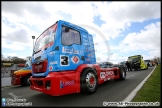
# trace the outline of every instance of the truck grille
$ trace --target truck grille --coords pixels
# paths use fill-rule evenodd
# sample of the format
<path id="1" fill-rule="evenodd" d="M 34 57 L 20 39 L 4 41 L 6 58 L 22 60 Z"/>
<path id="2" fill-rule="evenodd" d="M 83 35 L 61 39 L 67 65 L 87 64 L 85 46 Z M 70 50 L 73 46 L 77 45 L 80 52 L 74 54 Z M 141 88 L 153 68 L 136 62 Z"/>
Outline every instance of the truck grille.
<path id="1" fill-rule="evenodd" d="M 35 82 L 37 85 L 38 86 L 43 86 L 43 81 L 35 81 Z"/>
<path id="2" fill-rule="evenodd" d="M 45 60 L 39 63 L 32 64 L 33 71 L 34 73 L 41 72 L 46 72 L 47 66 L 47 62 L 49 61 Z"/>

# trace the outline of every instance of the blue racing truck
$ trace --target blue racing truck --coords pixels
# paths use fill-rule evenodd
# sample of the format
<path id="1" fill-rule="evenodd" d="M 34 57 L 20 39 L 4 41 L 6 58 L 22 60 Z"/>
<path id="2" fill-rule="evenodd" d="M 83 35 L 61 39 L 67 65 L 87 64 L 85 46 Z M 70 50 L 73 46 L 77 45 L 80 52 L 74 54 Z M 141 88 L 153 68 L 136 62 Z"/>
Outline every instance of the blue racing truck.
<path id="1" fill-rule="evenodd" d="M 77 93 L 82 92 L 87 94 L 91 94 L 97 91 L 98 85 L 108 80 L 113 80 L 118 79 L 125 80 L 126 76 L 126 72 L 122 66 L 116 67 L 100 67 L 100 65 L 96 63 L 96 60 L 94 47 L 93 38 L 91 34 L 89 34 L 87 30 L 81 27 L 71 23 L 64 21 L 60 20 L 45 30 L 37 39 L 33 50 L 32 61 L 32 75 L 30 78 L 30 89 L 38 91 L 54 96 L 58 96 L 73 93 Z"/>

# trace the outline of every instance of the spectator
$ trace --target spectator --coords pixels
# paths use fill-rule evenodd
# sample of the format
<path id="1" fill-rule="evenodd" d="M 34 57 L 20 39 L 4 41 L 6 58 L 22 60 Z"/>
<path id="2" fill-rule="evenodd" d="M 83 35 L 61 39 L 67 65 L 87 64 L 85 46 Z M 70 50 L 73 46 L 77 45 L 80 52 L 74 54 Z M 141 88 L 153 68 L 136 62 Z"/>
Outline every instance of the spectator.
<path id="1" fill-rule="evenodd" d="M 133 63 L 131 59 L 130 61 L 130 66 L 132 72 L 133 70 Z"/>
<path id="2" fill-rule="evenodd" d="M 156 62 L 156 63 L 158 67 L 158 62 Z"/>
<path id="3" fill-rule="evenodd" d="M 128 62 L 127 60 L 126 65 L 129 73 L 130 70 L 132 73 L 132 70 L 131 65 L 129 61 Z"/>

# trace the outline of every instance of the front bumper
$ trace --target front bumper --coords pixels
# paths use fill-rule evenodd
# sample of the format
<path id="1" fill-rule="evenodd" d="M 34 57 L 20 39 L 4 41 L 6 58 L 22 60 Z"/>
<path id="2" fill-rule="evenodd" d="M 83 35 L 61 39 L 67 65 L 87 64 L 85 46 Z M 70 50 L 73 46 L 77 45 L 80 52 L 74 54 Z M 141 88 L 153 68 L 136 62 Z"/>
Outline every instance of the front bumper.
<path id="1" fill-rule="evenodd" d="M 133 63 L 132 65 L 132 69 L 140 69 L 141 67 L 140 68 L 140 63 Z"/>
<path id="2" fill-rule="evenodd" d="M 21 80 L 20 76 L 12 75 L 11 80 L 11 84 L 14 85 L 21 85 Z"/>
<path id="3" fill-rule="evenodd" d="M 67 94 L 76 93 L 80 92 L 80 78 L 78 72 L 74 72 L 75 71 L 71 72 L 52 72 L 48 74 L 45 78 L 34 78 L 32 75 L 30 78 L 30 87 L 33 91 L 34 90 L 45 93 L 46 94 L 54 96 L 58 96 Z"/>

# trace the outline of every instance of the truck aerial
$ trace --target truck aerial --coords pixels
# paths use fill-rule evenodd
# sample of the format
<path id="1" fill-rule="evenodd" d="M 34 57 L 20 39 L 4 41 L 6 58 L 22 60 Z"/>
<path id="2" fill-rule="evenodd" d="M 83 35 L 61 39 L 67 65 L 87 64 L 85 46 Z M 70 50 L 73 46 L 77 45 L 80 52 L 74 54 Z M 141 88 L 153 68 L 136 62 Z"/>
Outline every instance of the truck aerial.
<path id="1" fill-rule="evenodd" d="M 31 76 L 31 58 L 28 58 L 27 62 L 25 64 L 25 68 L 23 68 L 14 72 L 11 77 L 11 83 L 12 85 L 16 85 L 29 86 L 30 84 L 29 79 Z"/>
<path id="2" fill-rule="evenodd" d="M 78 93 L 82 92 L 87 94 L 91 94 L 97 91 L 98 85 L 108 80 L 114 80 L 118 79 L 125 80 L 126 78 L 126 73 L 123 66 L 115 67 L 100 67 L 100 65 L 96 63 L 95 51 L 92 34 L 91 36 L 88 31 L 83 28 L 73 24 L 65 21 L 59 20 L 54 24 L 44 31 L 37 39 L 33 50 L 32 61 L 32 75 L 30 78 L 30 88 L 37 91 L 42 92 L 49 95 L 57 96 L 74 93 Z"/>
<path id="3" fill-rule="evenodd" d="M 148 69 L 148 67 L 146 63 L 144 61 L 142 55 L 136 55 L 132 56 L 129 56 L 128 59 L 129 60 L 133 61 L 132 62 L 132 69 L 136 70 L 147 69 Z"/>

